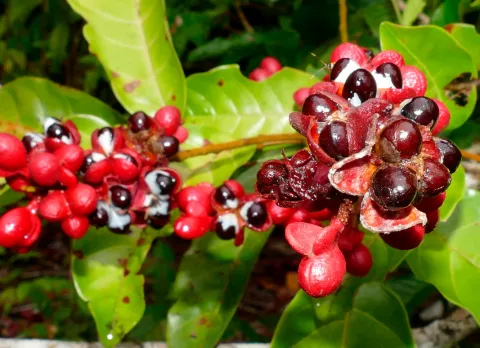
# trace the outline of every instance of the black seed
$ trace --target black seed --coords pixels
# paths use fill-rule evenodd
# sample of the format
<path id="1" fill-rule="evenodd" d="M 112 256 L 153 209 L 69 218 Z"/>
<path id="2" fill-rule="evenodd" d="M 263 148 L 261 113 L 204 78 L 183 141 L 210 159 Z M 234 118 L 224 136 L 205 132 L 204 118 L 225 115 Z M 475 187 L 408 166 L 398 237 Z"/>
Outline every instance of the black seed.
<path id="1" fill-rule="evenodd" d="M 215 201 L 219 204 L 223 206 L 225 206 L 228 200 L 236 200 L 236 196 L 226 185 L 222 185 L 216 189 L 214 196 Z"/>
<path id="2" fill-rule="evenodd" d="M 138 132 L 150 129 L 151 125 L 151 121 L 150 117 L 143 112 L 142 111 L 138 111 L 131 115 L 128 121 L 128 123 L 130 130 L 134 133 L 138 133 Z"/>
<path id="3" fill-rule="evenodd" d="M 401 72 L 398 66 L 392 63 L 384 63 L 377 67 L 375 71 L 377 73 L 390 78 L 391 81 L 395 88 L 399 89 L 402 88 L 402 83 L 403 83 L 402 79 Z"/>
<path id="4" fill-rule="evenodd" d="M 335 63 L 331 71 L 330 76 L 330 80 L 333 81 L 340 75 L 342 71 L 346 68 L 350 61 L 350 59 L 346 58 L 342 58 L 335 62 Z"/>
<path id="5" fill-rule="evenodd" d="M 230 226 L 225 229 L 223 227 L 222 223 L 218 219 L 215 225 L 215 231 L 217 235 L 220 239 L 226 240 L 230 240 L 235 238 L 236 234 L 236 229 L 234 226 Z"/>
<path id="6" fill-rule="evenodd" d="M 267 210 L 265 206 L 262 202 L 254 202 L 251 206 L 247 211 L 247 222 L 251 225 L 258 228 L 264 225 L 267 220 L 268 214 Z"/>
<path id="7" fill-rule="evenodd" d="M 66 137 L 70 138 L 71 136 L 70 132 L 69 131 L 66 127 L 59 123 L 53 123 L 47 130 L 46 135 L 51 138 L 61 139 L 62 137 Z"/>
<path id="8" fill-rule="evenodd" d="M 438 107 L 435 102 L 431 99 L 426 97 L 415 97 L 407 104 L 402 108 L 401 113 L 404 116 L 419 124 L 427 126 L 430 124 L 432 129 L 437 121 L 439 115 L 439 111 Z"/>
<path id="9" fill-rule="evenodd" d="M 174 155 L 178 152 L 179 148 L 179 143 L 178 139 L 172 136 L 161 136 L 159 140 L 162 146 L 164 155 L 167 157 L 170 157 Z"/>
<path id="10" fill-rule="evenodd" d="M 349 76 L 345 82 L 342 94 L 344 98 L 350 101 L 357 95 L 362 103 L 371 98 L 375 97 L 377 90 L 376 82 L 374 78 L 370 72 L 364 69 L 357 69 Z"/>
<path id="11" fill-rule="evenodd" d="M 132 199 L 130 191 L 124 187 L 119 185 L 115 185 L 110 188 L 111 200 L 112 204 L 116 207 L 123 209 L 125 209 L 129 207 L 131 203 L 131 199 Z"/>
<path id="12" fill-rule="evenodd" d="M 160 194 L 161 195 L 168 195 L 172 193 L 176 185 L 176 180 L 173 176 L 169 175 L 166 175 L 162 173 L 158 173 L 156 177 L 156 183 L 159 188 Z"/>
<path id="13" fill-rule="evenodd" d="M 107 225 L 109 220 L 108 212 L 103 208 L 101 207 L 97 207 L 96 209 L 89 217 L 90 224 L 96 227 L 103 227 Z"/>

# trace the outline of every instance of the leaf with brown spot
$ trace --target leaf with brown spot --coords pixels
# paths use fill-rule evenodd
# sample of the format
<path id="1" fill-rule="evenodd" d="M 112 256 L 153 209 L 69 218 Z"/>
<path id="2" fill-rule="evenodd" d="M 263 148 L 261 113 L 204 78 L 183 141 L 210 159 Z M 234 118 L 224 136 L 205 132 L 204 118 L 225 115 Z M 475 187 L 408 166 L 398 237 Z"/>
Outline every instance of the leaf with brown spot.
<path id="1" fill-rule="evenodd" d="M 124 89 L 127 93 L 131 93 L 140 85 L 141 81 L 137 80 L 130 82 L 124 85 Z"/>

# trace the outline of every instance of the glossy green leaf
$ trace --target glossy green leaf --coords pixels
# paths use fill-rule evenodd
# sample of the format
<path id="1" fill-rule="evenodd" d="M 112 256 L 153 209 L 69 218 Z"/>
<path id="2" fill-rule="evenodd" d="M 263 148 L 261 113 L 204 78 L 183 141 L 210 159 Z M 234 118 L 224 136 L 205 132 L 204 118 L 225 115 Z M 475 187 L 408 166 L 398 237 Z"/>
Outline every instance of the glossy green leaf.
<path id="1" fill-rule="evenodd" d="M 480 70 L 480 35 L 476 30 L 475 26 L 469 24 L 461 23 L 457 23 L 449 26 L 448 30 L 451 34 L 473 58 L 477 68 L 477 70 Z"/>
<path id="2" fill-rule="evenodd" d="M 470 54 L 446 31 L 439 27 L 434 26 L 404 27 L 386 22 L 380 26 L 380 36 L 382 49 L 394 49 L 402 54 L 407 64 L 416 66 L 425 74 L 428 84 L 426 95 L 443 101 L 449 109 L 451 114 L 451 121 L 447 129 L 455 129 L 462 125 L 470 116 L 475 106 L 477 95 L 476 89 L 473 88 L 466 98 L 469 102 L 464 106 L 457 105 L 454 100 L 448 98 L 444 89 L 450 82 L 464 73 L 470 73 L 473 77 L 477 76 L 476 67 Z"/>
<path id="3" fill-rule="evenodd" d="M 405 306 L 408 313 L 412 315 L 427 298 L 429 296 L 437 290 L 430 284 L 418 279 L 412 273 L 404 276 L 393 276 L 387 280 L 386 285 L 395 292 Z"/>
<path id="4" fill-rule="evenodd" d="M 307 337 L 293 347 L 367 347 L 415 347 L 405 309 L 400 300 L 388 287 L 380 283 L 364 283 L 354 295 L 352 308 L 342 320 L 330 322 L 314 331 Z"/>
<path id="5" fill-rule="evenodd" d="M 137 228 L 132 228 L 132 232 L 127 235 L 114 234 L 106 229 L 98 229 L 91 228 L 84 238 L 74 241 L 72 255 L 72 268 L 73 278 L 79 296 L 86 302 L 95 320 L 99 337 L 103 345 L 107 347 L 113 347 L 139 322 L 145 309 L 145 304 L 143 287 L 145 278 L 139 272 L 154 238 L 162 232 L 147 229 L 143 231 Z"/>
<path id="6" fill-rule="evenodd" d="M 316 320 L 315 313 L 313 309 L 314 304 L 311 297 L 302 290 L 299 290 L 296 295 L 291 301 L 283 312 L 280 320 L 275 331 L 275 334 L 272 340 L 271 345 L 272 348 L 288 348 L 292 347 L 302 339 L 310 335 L 316 328 Z"/>
<path id="7" fill-rule="evenodd" d="M 206 73 L 194 74 L 187 79 L 188 89 L 188 97 L 185 123 L 190 135 L 184 148 L 203 146 L 205 139 L 212 143 L 218 143 L 267 134 L 291 133 L 295 132 L 289 123 L 288 116 L 295 106 L 293 94 L 298 88 L 310 86 L 318 80 L 311 75 L 291 68 L 285 68 L 268 79 L 261 82 L 251 81 L 241 74 L 238 65 L 220 66 Z M 187 183 L 191 184 L 211 179 L 215 183 L 220 183 L 229 178 L 235 170 L 249 160 L 255 151 L 254 146 L 233 151 L 223 152 L 217 155 L 202 156 L 188 160 L 183 163 L 184 171 L 188 177 Z"/>
<path id="8" fill-rule="evenodd" d="M 151 114 L 164 105 L 175 105 L 181 109 L 185 108 L 186 92 L 184 73 L 173 46 L 165 14 L 166 10 L 164 0 L 130 0 L 126 1 L 110 0 L 67 0 L 73 9 L 85 18 L 87 24 L 84 29 L 84 35 L 90 45 L 90 49 L 98 58 L 103 65 L 111 83 L 114 93 L 125 108 L 131 113 L 141 110 Z"/>
<path id="9" fill-rule="evenodd" d="M 465 171 L 463 167 L 459 166 L 457 170 L 452 176 L 452 182 L 446 192 L 446 198 L 443 204 L 440 209 L 440 221 L 447 221 L 448 219 L 453 213 L 457 205 L 462 199 L 464 197 L 466 186 L 466 182 Z"/>
<path id="10" fill-rule="evenodd" d="M 252 270 L 265 243 L 271 232 L 261 233 L 245 230 L 245 243 L 241 246 L 235 247 L 232 241 L 222 240 L 212 233 L 194 241 L 181 262 L 173 291 L 173 297 L 178 301 L 170 308 L 168 316 L 167 341 L 168 346 L 179 348 L 186 347 L 214 347 L 219 341 L 233 316 L 240 301 Z"/>
<path id="11" fill-rule="evenodd" d="M 418 17 L 419 14 L 421 14 L 426 5 L 426 1 L 424 0 L 409 0 L 406 2 L 406 6 L 403 12 L 403 14 L 401 24 L 404 25 L 412 25 Z"/>
<path id="12" fill-rule="evenodd" d="M 120 115 L 114 110 L 102 102 L 82 92 L 69 88 L 60 86 L 45 79 L 37 78 L 21 78 L 3 86 L 0 90 L 0 103 L 2 107 L 0 111 L 0 131 L 4 131 L 21 136 L 27 131 L 41 131 L 43 123 L 46 117 L 51 116 L 61 119 L 66 118 L 72 118 L 76 121 L 82 118 L 83 122 L 79 131 L 83 131 L 82 127 L 91 124 L 115 124 L 121 121 Z"/>
<path id="13" fill-rule="evenodd" d="M 479 256 L 480 244 L 479 226 L 480 222 L 480 195 L 476 194 L 470 197 L 466 197 L 461 201 L 448 221 L 439 224 L 435 231 L 427 235 L 422 244 L 411 252 L 407 258 L 408 263 L 415 275 L 421 279 L 432 284 L 450 301 L 469 310 L 478 322 L 480 318 L 480 304 L 476 292 L 471 290 L 480 286 L 480 260 Z"/>

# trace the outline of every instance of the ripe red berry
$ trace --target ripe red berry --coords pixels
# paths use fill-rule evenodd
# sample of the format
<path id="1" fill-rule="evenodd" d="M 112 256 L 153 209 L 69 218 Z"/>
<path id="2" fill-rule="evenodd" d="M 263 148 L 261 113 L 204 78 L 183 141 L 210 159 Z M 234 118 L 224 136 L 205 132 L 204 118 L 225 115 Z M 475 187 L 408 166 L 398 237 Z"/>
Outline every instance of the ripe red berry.
<path id="1" fill-rule="evenodd" d="M 74 173 L 78 171 L 82 165 L 85 157 L 83 149 L 80 146 L 72 144 L 73 145 L 66 145 L 55 151 L 54 154 L 60 161 L 60 165 Z"/>
<path id="2" fill-rule="evenodd" d="M 342 58 L 348 58 L 354 61 L 359 65 L 362 66 L 366 64 L 368 60 L 368 58 L 363 49 L 356 45 L 349 43 L 342 43 L 336 47 L 332 53 L 330 61 L 333 63 L 337 61 Z"/>
<path id="3" fill-rule="evenodd" d="M 178 192 L 175 198 L 179 206 L 183 211 L 187 211 L 190 203 L 194 202 L 199 204 L 207 212 L 207 216 L 212 210 L 211 205 L 210 192 L 206 190 L 202 190 L 201 188 L 197 187 L 188 186 Z M 195 208 L 196 210 L 200 208 Z M 193 207 L 190 209 L 194 209 Z"/>
<path id="4" fill-rule="evenodd" d="M 423 240 L 425 232 L 425 228 L 420 224 L 402 231 L 389 233 L 390 234 L 381 233 L 380 236 L 386 244 L 396 249 L 403 250 L 408 250 L 413 249 L 420 245 Z"/>
<path id="5" fill-rule="evenodd" d="M 461 151 L 459 149 L 454 143 L 449 140 L 437 138 L 435 141 L 436 146 L 440 152 L 441 156 L 441 163 L 447 167 L 450 173 L 454 173 L 460 164 L 462 157 Z"/>
<path id="6" fill-rule="evenodd" d="M 61 167 L 59 172 L 58 175 L 58 183 L 63 186 L 68 188 L 73 187 L 78 183 L 78 179 L 76 175 L 74 174 L 69 170 L 63 167 Z"/>
<path id="7" fill-rule="evenodd" d="M 360 231 L 357 229 L 350 226 L 345 226 L 341 232 L 338 237 L 338 246 L 342 252 L 347 253 L 352 252 L 355 247 L 361 243 L 364 237 L 364 232 Z"/>
<path id="8" fill-rule="evenodd" d="M 398 52 L 390 50 L 385 50 L 374 56 L 371 62 L 372 67 L 375 68 L 385 63 L 392 63 L 399 67 L 401 67 L 405 65 L 404 59 L 403 58 Z"/>
<path id="9" fill-rule="evenodd" d="M 271 73 L 272 74 L 277 72 L 282 69 L 282 66 L 278 59 L 269 56 L 262 59 L 260 63 L 260 68 L 265 70 Z"/>
<path id="10" fill-rule="evenodd" d="M 271 217 L 272 221 L 273 224 L 278 225 L 284 224 L 296 210 L 292 208 L 288 208 L 280 207 L 272 200 L 268 200 L 270 201 L 267 201 L 267 206 L 268 212 Z"/>
<path id="11" fill-rule="evenodd" d="M 141 167 L 141 159 L 133 150 L 125 149 L 115 154 L 111 157 L 111 173 L 115 176 L 122 182 L 130 182 L 137 178 L 139 174 Z"/>
<path id="12" fill-rule="evenodd" d="M 268 78 L 271 74 L 270 72 L 264 69 L 260 68 L 256 68 L 249 74 L 248 78 L 254 81 L 260 82 Z"/>
<path id="13" fill-rule="evenodd" d="M 180 237 L 184 239 L 189 239 L 189 240 L 198 238 L 202 236 L 207 232 L 209 228 L 209 224 L 206 224 L 206 219 L 204 218 L 188 216 L 183 216 L 176 220 L 174 227 L 174 232 Z"/>
<path id="14" fill-rule="evenodd" d="M 419 202 L 415 204 L 415 207 L 421 211 L 426 213 L 439 209 L 442 205 L 445 200 L 446 196 L 446 192 L 444 192 L 440 194 L 435 196 L 430 196 L 432 197 L 426 196 L 422 197 L 420 201 Z"/>
<path id="15" fill-rule="evenodd" d="M 423 173 L 421 189 L 422 193 L 427 196 L 434 196 L 439 194 L 445 191 L 449 186 L 451 182 L 451 177 L 450 173 L 446 167 L 439 162 L 429 158 L 424 159 L 424 173 Z"/>
<path id="16" fill-rule="evenodd" d="M 308 96 L 305 101 L 302 108 L 302 114 L 311 116 L 315 117 L 318 122 L 326 121 L 328 116 L 330 116 L 333 112 L 338 110 L 338 105 L 330 99 L 325 96 L 321 94 L 315 94 Z"/>
<path id="17" fill-rule="evenodd" d="M 298 270 L 298 280 L 301 287 L 307 294 L 313 297 L 322 297 L 327 296 L 334 292 L 342 284 L 346 269 L 346 263 L 343 255 L 339 248 L 335 246 L 314 258 L 304 257 L 300 263 Z"/>
<path id="18" fill-rule="evenodd" d="M 46 220 L 52 222 L 59 222 L 63 220 L 69 216 L 71 212 L 68 205 L 65 195 L 63 191 L 51 191 L 47 196 L 43 198 L 39 206 L 38 212 L 41 217 Z"/>
<path id="19" fill-rule="evenodd" d="M 60 169 L 60 162 L 57 157 L 50 153 L 34 153 L 31 157 L 28 167 L 31 176 L 33 181 L 37 184 L 41 186 L 47 187 L 52 186 L 57 182 Z"/>
<path id="20" fill-rule="evenodd" d="M 112 172 L 111 163 L 104 155 L 96 152 L 92 152 L 85 156 L 84 162 L 80 169 L 80 173 L 83 174 L 84 178 L 87 183 L 94 184 L 98 184 L 102 182 L 105 178 L 107 176 Z"/>
<path id="21" fill-rule="evenodd" d="M 427 213 L 427 223 L 425 227 L 425 233 L 429 233 L 433 231 L 436 227 L 439 221 L 440 215 L 439 211 L 438 209 Z"/>
<path id="22" fill-rule="evenodd" d="M 416 91 L 416 96 L 424 96 L 427 88 L 427 81 L 424 74 L 420 70 L 413 66 L 401 66 L 400 69 L 402 73 L 403 86 L 406 87 L 411 88 Z"/>
<path id="23" fill-rule="evenodd" d="M 23 144 L 20 140 L 12 135 L 5 133 L 0 133 L 0 170 L 11 171 L 18 170 L 26 166 L 27 160 L 27 153 Z"/>
<path id="24" fill-rule="evenodd" d="M 290 217 L 285 224 L 287 226 L 288 226 L 293 223 L 298 222 L 304 222 L 308 221 L 309 217 L 308 215 L 308 211 L 304 209 L 299 209 L 295 211 L 293 215 L 290 216 Z"/>
<path id="25" fill-rule="evenodd" d="M 448 109 L 444 103 L 436 99 L 432 99 L 436 104 L 439 110 L 439 114 L 437 122 L 434 127 L 432 131 L 432 135 L 436 135 L 443 131 L 449 124 L 450 120 L 450 113 Z"/>
<path id="26" fill-rule="evenodd" d="M 419 154 L 422 143 L 422 136 L 419 128 L 416 123 L 408 119 L 403 119 L 403 118 L 392 122 L 383 129 L 380 135 L 379 141 L 377 141 L 377 150 L 383 159 L 389 162 L 399 162 L 403 159 L 408 159 Z"/>
<path id="27" fill-rule="evenodd" d="M 385 209 L 394 211 L 408 207 L 414 200 L 417 194 L 417 178 L 415 172 L 406 167 L 387 165 L 379 168 L 373 175 L 371 181 L 371 186 L 372 200 Z"/>
<path id="28" fill-rule="evenodd" d="M 243 187 L 238 181 L 231 179 L 226 181 L 225 180 L 224 185 L 227 187 L 232 191 L 237 198 L 242 198 L 245 194 L 244 188 Z"/>
<path id="29" fill-rule="evenodd" d="M 22 207 L 13 209 L 4 214 L 0 219 L 0 246 L 8 248 L 22 245 L 24 239 L 31 233 L 33 228 L 36 227 L 31 212 L 27 209 Z"/>
<path id="30" fill-rule="evenodd" d="M 354 276 L 359 277 L 365 277 L 369 273 L 371 269 L 373 264 L 373 260 L 372 255 L 370 251 L 367 247 L 362 244 L 358 244 L 351 252 L 345 255 L 346 266 L 347 272 Z"/>
<path id="31" fill-rule="evenodd" d="M 61 222 L 61 227 L 65 234 L 74 239 L 79 239 L 83 237 L 87 232 L 89 228 L 89 218 L 82 216 L 75 216 L 66 219 Z"/>
<path id="32" fill-rule="evenodd" d="M 174 134 L 173 136 L 178 139 L 178 140 L 180 144 L 184 143 L 187 139 L 189 134 L 188 129 L 182 126 L 180 126 Z"/>
<path id="33" fill-rule="evenodd" d="M 177 131 L 181 123 L 181 115 L 180 111 L 177 107 L 173 106 L 166 106 L 159 109 L 155 114 L 154 118 L 159 125 L 164 129 L 165 134 L 169 136 L 173 136 Z"/>
<path id="34" fill-rule="evenodd" d="M 9 184 L 10 188 L 18 192 L 31 192 L 35 190 L 32 186 L 32 183 L 25 176 L 21 175 L 16 175 L 10 176 L 6 179 L 8 186 Z"/>
<path id="35" fill-rule="evenodd" d="M 96 208 L 98 200 L 96 190 L 92 187 L 86 184 L 79 183 L 74 187 L 70 188 L 65 191 L 65 197 L 73 214 L 76 215 L 87 216 L 91 214 Z"/>

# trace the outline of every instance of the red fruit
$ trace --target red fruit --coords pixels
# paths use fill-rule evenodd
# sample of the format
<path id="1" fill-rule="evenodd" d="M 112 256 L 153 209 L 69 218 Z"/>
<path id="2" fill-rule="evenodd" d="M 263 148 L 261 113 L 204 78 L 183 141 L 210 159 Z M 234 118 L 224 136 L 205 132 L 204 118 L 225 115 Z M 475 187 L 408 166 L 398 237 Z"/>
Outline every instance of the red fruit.
<path id="1" fill-rule="evenodd" d="M 154 118 L 159 125 L 164 129 L 165 134 L 171 136 L 175 134 L 179 127 L 181 123 L 181 115 L 180 111 L 177 107 L 173 106 L 166 106 L 159 109 L 155 114 Z"/>
<path id="2" fill-rule="evenodd" d="M 432 135 L 436 135 L 443 131 L 448 125 L 450 121 L 450 113 L 448 109 L 444 103 L 436 99 L 431 98 L 437 105 L 439 110 L 439 114 L 437 122 L 434 127 L 432 131 Z"/>
<path id="3" fill-rule="evenodd" d="M 432 197 L 424 196 L 416 205 L 415 203 L 415 207 L 421 211 L 426 213 L 434 211 L 440 208 L 445 200 L 446 196 L 446 192 L 442 192 L 442 193 L 436 196 L 430 196 Z"/>
<path id="4" fill-rule="evenodd" d="M 289 223 L 285 229 L 285 237 L 290 246 L 296 251 L 302 255 L 306 255 L 313 256 L 312 252 L 312 248 L 318 235 L 322 233 L 323 228 L 309 223 L 302 222 Z"/>
<path id="5" fill-rule="evenodd" d="M 370 250 L 361 243 L 354 248 L 352 252 L 346 254 L 345 257 L 347 272 L 354 276 L 359 277 L 364 277 L 368 274 L 372 267 L 373 263 L 373 259 Z"/>
<path id="6" fill-rule="evenodd" d="M 173 136 L 178 139 L 179 143 L 181 144 L 185 142 L 187 140 L 189 133 L 186 127 L 180 126 L 177 130 Z"/>
<path id="7" fill-rule="evenodd" d="M 345 226 L 341 232 L 338 237 L 338 246 L 342 252 L 347 253 L 352 252 L 356 246 L 360 245 L 364 237 L 364 232 L 360 231 L 357 229 L 350 226 Z"/>
<path id="8" fill-rule="evenodd" d="M 348 58 L 354 61 L 359 65 L 362 66 L 366 64 L 368 60 L 368 58 L 363 49 L 356 45 L 349 43 L 342 43 L 336 47 L 332 53 L 330 60 L 331 63 L 335 63 L 338 60 L 342 58 Z"/>
<path id="9" fill-rule="evenodd" d="M 433 231 L 436 227 L 439 221 L 439 211 L 438 209 L 427 213 L 427 224 L 425 227 L 425 233 L 429 233 Z"/>
<path id="10" fill-rule="evenodd" d="M 345 258 L 338 247 L 333 247 L 320 255 L 312 258 L 304 257 L 300 263 L 298 271 L 298 280 L 301 287 L 307 294 L 313 297 L 322 297 L 327 296 L 335 291 L 341 284 L 345 275 L 346 267 Z"/>
<path id="11" fill-rule="evenodd" d="M 60 163 L 57 157 L 50 153 L 33 153 L 28 168 L 31 176 L 34 182 L 39 185 L 44 187 L 53 186 L 57 182 L 60 169 Z"/>
<path id="12" fill-rule="evenodd" d="M 112 169 L 111 166 L 111 161 L 107 160 L 106 157 L 98 153 L 92 152 L 85 157 L 84 163 L 82 166 L 81 171 L 84 175 L 84 178 L 87 183 L 94 184 L 98 184 L 102 182 L 106 176 L 110 174 Z"/>
<path id="13" fill-rule="evenodd" d="M 285 225 L 288 225 L 297 222 L 306 222 L 308 219 L 309 218 L 308 211 L 305 210 L 300 208 L 289 218 Z"/>
<path id="14" fill-rule="evenodd" d="M 209 213 L 206 207 L 199 203 L 199 202 L 192 201 L 187 203 L 185 210 L 184 208 L 185 213 L 189 216 L 200 217 L 208 216 L 210 214 Z"/>
<path id="15" fill-rule="evenodd" d="M 120 152 L 113 155 L 111 159 L 111 173 L 117 177 L 121 182 L 130 182 L 137 178 L 138 175 L 142 166 L 141 159 L 135 152 L 127 149 Z"/>
<path id="16" fill-rule="evenodd" d="M 262 81 L 268 78 L 271 74 L 270 72 L 264 69 L 258 68 L 256 68 L 249 74 L 248 78 L 254 81 L 258 81 L 256 82 Z"/>
<path id="17" fill-rule="evenodd" d="M 207 193 L 208 191 L 202 189 L 196 186 L 197 187 L 187 187 L 181 190 L 176 196 L 176 201 L 181 209 L 184 211 L 187 211 L 187 208 L 191 202 L 196 202 L 208 213 L 204 215 L 207 215 L 212 211 L 210 195 L 212 193 Z"/>
<path id="18" fill-rule="evenodd" d="M 74 174 L 69 170 L 63 167 L 61 167 L 58 176 L 58 183 L 59 183 L 63 186 L 68 187 L 66 188 L 73 187 L 78 183 L 78 179 L 75 174 Z"/>
<path id="19" fill-rule="evenodd" d="M 59 222 L 63 220 L 69 216 L 71 212 L 70 211 L 64 192 L 60 191 L 51 191 L 40 203 L 38 212 L 41 217 L 48 221 L 53 222 Z"/>
<path id="20" fill-rule="evenodd" d="M 35 191 L 35 188 L 33 187 L 31 182 L 25 176 L 17 174 L 17 175 L 10 176 L 6 179 L 7 183 L 10 187 L 12 189 L 15 191 L 22 192 L 31 192 Z"/>
<path id="21" fill-rule="evenodd" d="M 318 82 L 312 86 L 309 90 L 309 94 L 311 95 L 316 94 L 323 92 L 336 93 L 338 89 L 338 85 L 334 82 Z"/>
<path id="22" fill-rule="evenodd" d="M 420 245 L 423 240 L 425 232 L 425 228 L 419 224 L 405 230 L 397 232 L 393 232 L 388 234 L 381 233 L 380 236 L 386 244 L 396 249 L 403 250 L 408 250 L 413 249 Z"/>
<path id="23" fill-rule="evenodd" d="M 60 165 L 74 173 L 78 171 L 82 165 L 84 160 L 84 151 L 80 146 L 71 144 L 73 145 L 66 145 L 55 151 L 54 154 L 60 161 Z"/>
<path id="24" fill-rule="evenodd" d="M 34 244 L 38 239 L 39 238 L 42 226 L 41 222 L 38 216 L 31 213 L 30 215 L 30 219 L 31 227 L 29 233 L 25 235 L 23 239 L 19 245 L 20 247 L 27 248 Z"/>
<path id="25" fill-rule="evenodd" d="M 328 226 L 322 228 L 321 232 L 316 236 L 315 241 L 313 245 L 312 252 L 316 255 L 320 254 L 334 245 L 336 247 L 337 236 L 342 229 L 343 225 L 339 220 L 333 219 Z"/>
<path id="26" fill-rule="evenodd" d="M 65 197 L 71 210 L 73 214 L 78 215 L 87 216 L 91 214 L 96 208 L 98 199 L 96 191 L 94 188 L 86 184 L 79 183 L 75 186 L 65 191 Z"/>
<path id="27" fill-rule="evenodd" d="M 319 211 L 308 212 L 308 216 L 310 219 L 314 219 L 319 221 L 323 221 L 330 220 L 336 215 L 336 212 L 329 209 L 329 208 L 325 208 Z"/>
<path id="28" fill-rule="evenodd" d="M 26 159 L 27 153 L 23 144 L 20 140 L 12 135 L 5 133 L 0 133 L 0 170 L 11 171 L 18 170 L 26 166 Z"/>
<path id="29" fill-rule="evenodd" d="M 282 69 L 282 66 L 280 62 L 275 58 L 270 56 L 268 57 L 263 58 L 260 64 L 260 68 L 265 70 L 271 73 L 272 74 L 277 72 Z"/>
<path id="30" fill-rule="evenodd" d="M 242 198 L 245 194 L 245 192 L 243 186 L 237 181 L 232 179 L 224 182 L 224 185 L 233 192 L 236 198 Z"/>
<path id="31" fill-rule="evenodd" d="M 387 50 L 381 52 L 375 56 L 374 57 L 371 62 L 372 68 L 374 69 L 381 65 L 385 63 L 392 63 L 399 67 L 400 68 L 405 65 L 405 63 L 403 57 L 398 52 L 391 50 Z"/>
<path id="32" fill-rule="evenodd" d="M 293 98 L 297 106 L 300 108 L 302 107 L 304 102 L 309 95 L 311 94 L 309 92 L 310 88 L 308 87 L 304 87 L 306 88 L 301 88 L 296 91 L 293 95 Z"/>
<path id="33" fill-rule="evenodd" d="M 21 246 L 23 241 L 32 231 L 35 226 L 31 212 L 27 209 L 23 207 L 13 209 L 4 214 L 0 219 L 0 246 L 8 248 L 16 246 Z"/>
<path id="34" fill-rule="evenodd" d="M 62 221 L 61 227 L 65 234 L 74 239 L 79 239 L 83 237 L 87 232 L 89 228 L 89 221 L 87 217 L 81 216 L 73 216 L 75 217 L 68 218 Z"/>
<path id="35" fill-rule="evenodd" d="M 204 235 L 208 230 L 210 226 L 210 219 L 201 218 L 197 217 L 186 216 L 182 216 L 175 222 L 174 227 L 174 232 L 180 237 L 184 239 L 189 239 L 189 240 L 198 238 Z"/>
<path id="36" fill-rule="evenodd" d="M 427 81 L 424 74 L 420 70 L 413 66 L 404 66 L 400 68 L 402 74 L 403 86 L 406 87 L 411 88 L 416 91 L 416 96 L 424 96 L 427 88 Z"/>
<path id="37" fill-rule="evenodd" d="M 273 224 L 278 225 L 283 224 L 293 215 L 296 210 L 297 209 L 280 207 L 273 200 L 269 200 L 268 202 L 267 200 L 267 208 Z"/>

